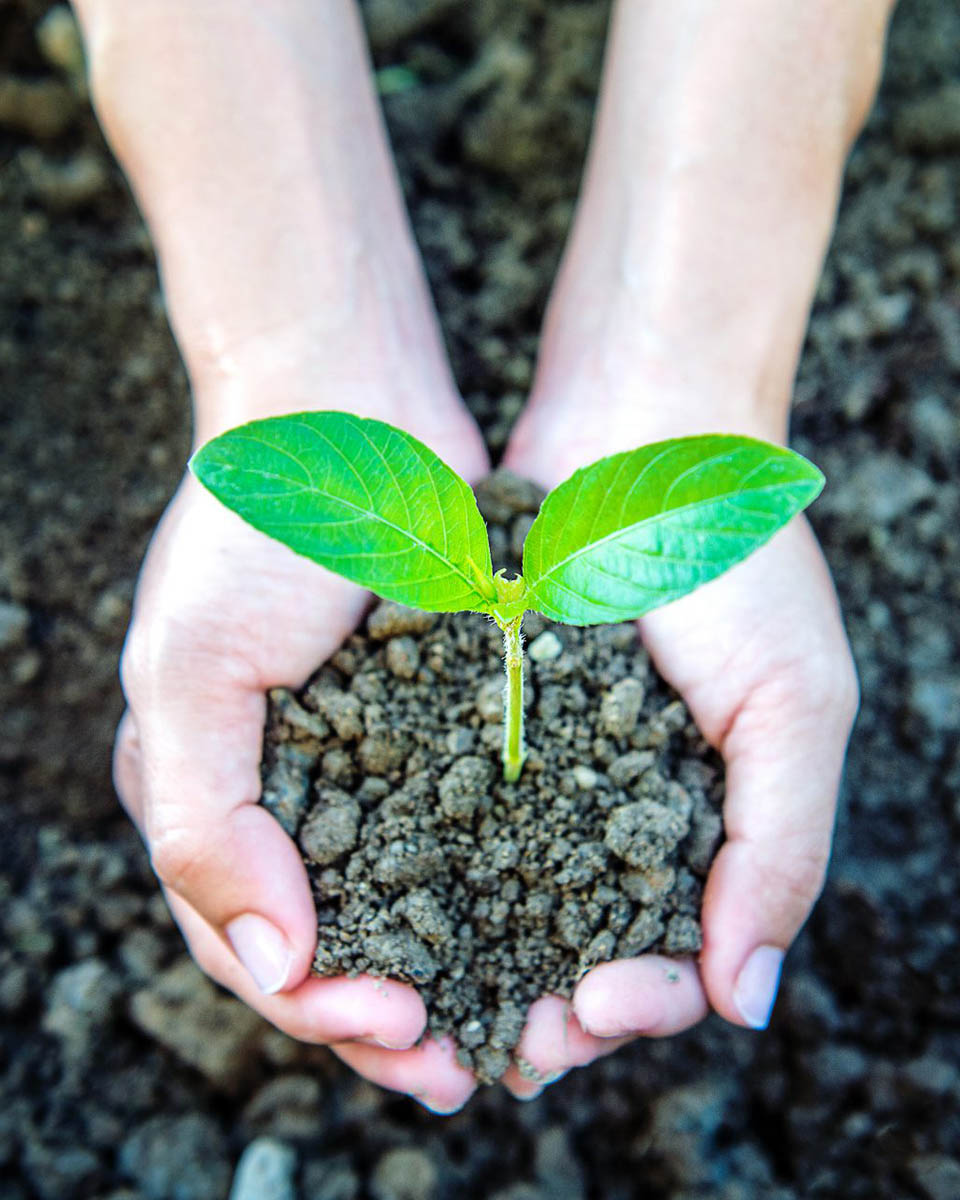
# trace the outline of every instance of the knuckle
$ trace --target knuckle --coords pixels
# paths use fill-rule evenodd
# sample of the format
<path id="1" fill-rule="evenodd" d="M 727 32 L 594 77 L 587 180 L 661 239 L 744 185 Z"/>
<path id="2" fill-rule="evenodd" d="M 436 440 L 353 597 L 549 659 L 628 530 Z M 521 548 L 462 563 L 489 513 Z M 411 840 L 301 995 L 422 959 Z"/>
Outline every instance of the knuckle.
<path id="1" fill-rule="evenodd" d="M 778 896 L 780 907 L 786 907 L 798 925 L 804 920 L 823 889 L 829 860 L 829 846 L 818 842 L 794 848 L 787 845 L 781 846 L 775 865 L 771 863 L 767 868 L 768 888 Z"/>
<path id="2" fill-rule="evenodd" d="M 169 820 L 152 826 L 150 831 L 149 850 L 152 868 L 164 886 L 179 894 L 189 893 L 191 884 L 202 871 L 209 854 L 210 839 L 199 829 L 176 820 Z"/>

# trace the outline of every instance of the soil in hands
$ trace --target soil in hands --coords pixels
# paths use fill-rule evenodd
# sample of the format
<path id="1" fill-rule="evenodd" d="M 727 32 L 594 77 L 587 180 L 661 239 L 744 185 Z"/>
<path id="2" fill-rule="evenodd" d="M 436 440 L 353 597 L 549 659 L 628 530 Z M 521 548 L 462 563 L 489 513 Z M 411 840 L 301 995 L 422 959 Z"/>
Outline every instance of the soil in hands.
<path id="1" fill-rule="evenodd" d="M 315 970 L 322 975 L 366 972 L 415 983 L 426 1001 L 432 1033 L 453 1035 L 462 1061 L 489 1083 L 506 1070 L 531 1003 L 548 992 L 568 997 L 580 977 L 596 963 L 652 951 L 680 957 L 700 948 L 699 914 L 703 880 L 721 837 L 722 771 L 683 704 L 653 669 L 631 623 L 578 630 L 528 613 L 526 696 L 528 757 L 519 783 L 505 784 L 501 772 L 503 681 L 500 631 L 482 615 L 435 616 L 384 602 L 297 696 L 279 689 L 271 693 L 265 743 L 263 801 L 298 841 L 314 888 L 320 924 Z M 499 471 L 477 489 L 496 563 L 516 570 L 520 547 L 542 495 L 531 485 Z"/>

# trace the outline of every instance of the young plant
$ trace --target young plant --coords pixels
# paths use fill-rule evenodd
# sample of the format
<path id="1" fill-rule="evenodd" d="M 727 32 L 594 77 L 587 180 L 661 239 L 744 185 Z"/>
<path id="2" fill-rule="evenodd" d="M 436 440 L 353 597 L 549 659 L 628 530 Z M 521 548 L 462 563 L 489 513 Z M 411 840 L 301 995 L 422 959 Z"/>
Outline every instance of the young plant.
<path id="1" fill-rule="evenodd" d="M 506 676 L 503 763 L 505 780 L 517 781 L 524 761 L 522 620 L 525 610 L 536 610 L 555 621 L 582 626 L 637 618 L 696 589 L 747 557 L 817 496 L 825 482 L 817 467 L 790 450 L 738 435 L 708 435 L 663 441 L 605 458 L 581 469 L 547 495 L 523 545 L 523 574 L 511 579 L 493 570 L 487 531 L 470 487 L 426 446 L 407 433 L 382 422 L 338 412 L 310 412 L 255 421 L 225 433 L 203 446 L 191 460 L 192 472 L 215 496 L 250 524 L 299 553 L 392 601 L 435 612 L 475 611 L 490 616 L 503 632 Z"/>

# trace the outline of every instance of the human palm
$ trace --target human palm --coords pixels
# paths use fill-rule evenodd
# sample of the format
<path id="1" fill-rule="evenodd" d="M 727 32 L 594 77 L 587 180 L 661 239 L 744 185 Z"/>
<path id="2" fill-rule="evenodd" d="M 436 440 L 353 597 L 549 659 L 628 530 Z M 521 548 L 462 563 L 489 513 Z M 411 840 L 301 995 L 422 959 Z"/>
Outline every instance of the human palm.
<path id="1" fill-rule="evenodd" d="M 450 1045 L 429 1040 L 413 1048 L 425 1025 L 424 1004 L 412 987 L 368 978 L 315 979 L 308 976 L 317 936 L 316 917 L 304 867 L 292 840 L 257 802 L 266 690 L 274 686 L 299 686 L 353 631 L 370 599 L 367 592 L 297 556 L 245 525 L 187 478 L 161 523 L 145 563 L 123 661 L 123 682 L 129 706 L 118 733 L 114 773 L 123 802 L 144 835 L 173 912 L 200 967 L 280 1028 L 301 1040 L 329 1043 L 367 1078 L 412 1093 L 439 1110 L 459 1107 L 474 1088 L 473 1078 L 455 1064 Z"/>
<path id="2" fill-rule="evenodd" d="M 638 632 L 661 673 L 684 697 L 706 739 L 722 753 L 726 765 L 725 841 L 713 865 L 706 886 L 702 918 L 704 945 L 698 961 L 673 962 L 654 954 L 597 966 L 580 982 L 569 1006 L 554 996 L 535 1005 L 507 1083 L 519 1095 L 532 1095 L 540 1084 L 617 1047 L 630 1035 L 661 1036 L 678 1032 L 702 1019 L 710 1006 L 736 1024 L 765 1026 L 775 997 L 781 959 L 819 893 L 829 852 L 837 787 L 857 698 L 856 679 L 828 570 L 806 520 L 796 520 L 753 557 L 695 593 L 641 619 Z M 535 444 L 520 437 L 507 456 L 512 467 L 554 485 L 543 460 L 523 448 Z"/>

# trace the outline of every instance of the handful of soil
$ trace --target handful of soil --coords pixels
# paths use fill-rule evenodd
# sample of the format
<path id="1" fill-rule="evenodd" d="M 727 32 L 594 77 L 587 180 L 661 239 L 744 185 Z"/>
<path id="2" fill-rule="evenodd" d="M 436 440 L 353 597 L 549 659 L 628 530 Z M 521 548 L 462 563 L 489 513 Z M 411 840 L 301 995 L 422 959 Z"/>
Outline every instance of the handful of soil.
<path id="1" fill-rule="evenodd" d="M 684 704 L 657 675 L 631 624 L 581 628 L 554 625 L 533 612 L 525 617 L 528 757 L 518 784 L 503 783 L 501 768 L 503 670 L 499 629 L 481 615 L 435 616 L 384 602 L 297 696 L 280 688 L 270 694 L 263 767 L 263 803 L 299 843 L 313 885 L 321 929 L 314 968 L 319 975 L 370 973 L 411 982 L 425 999 L 432 1033 L 453 1035 L 462 1062 L 488 1083 L 504 1074 L 531 1003 L 547 993 L 569 996 L 580 977 L 597 963 L 650 951 L 682 956 L 699 950 L 702 883 L 722 836 L 723 768 L 696 728 Z M 499 471 L 477 489 L 496 564 L 513 570 L 540 497 L 535 487 Z"/>

